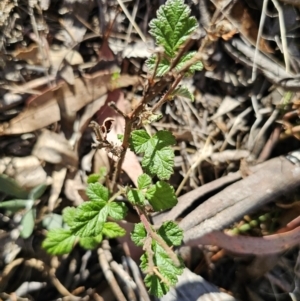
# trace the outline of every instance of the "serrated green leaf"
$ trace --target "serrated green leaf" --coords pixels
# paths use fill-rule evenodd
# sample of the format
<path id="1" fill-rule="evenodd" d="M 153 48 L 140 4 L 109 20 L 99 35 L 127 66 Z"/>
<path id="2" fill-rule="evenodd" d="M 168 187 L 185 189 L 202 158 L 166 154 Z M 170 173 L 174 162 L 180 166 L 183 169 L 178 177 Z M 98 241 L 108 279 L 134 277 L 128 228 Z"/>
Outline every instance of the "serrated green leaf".
<path id="1" fill-rule="evenodd" d="M 145 238 L 146 238 L 147 234 L 146 230 L 143 224 L 141 223 L 137 223 L 139 224 L 135 224 L 134 230 L 132 231 L 131 236 L 132 241 L 138 246 L 143 246 Z"/>
<path id="2" fill-rule="evenodd" d="M 100 235 L 103 228 L 103 225 L 107 218 L 108 214 L 108 209 L 105 202 L 96 201 L 86 202 L 81 205 L 76 209 L 76 213 L 73 221 L 70 227 L 73 234 L 80 237 L 94 237 Z"/>
<path id="3" fill-rule="evenodd" d="M 96 237 L 83 237 L 79 239 L 79 243 L 84 249 L 91 250 L 96 248 L 98 244 L 102 241 L 103 237 L 101 234 Z"/>
<path id="4" fill-rule="evenodd" d="M 165 51 L 170 57 L 174 57 L 176 52 L 182 44 L 183 45 L 189 36 L 198 26 L 197 21 L 194 17 L 190 17 L 190 8 L 181 0 L 168 0 L 165 5 L 161 5 L 157 13 L 157 18 L 152 20 L 149 25 L 150 27 L 150 32 L 156 40 L 156 43 L 164 47 Z"/>
<path id="5" fill-rule="evenodd" d="M 34 229 L 35 223 L 35 209 L 29 209 L 24 215 L 21 221 L 20 226 L 21 224 L 21 229 L 20 234 L 22 238 L 26 239 L 31 236 L 32 233 Z"/>
<path id="6" fill-rule="evenodd" d="M 161 179 L 169 179 L 173 172 L 174 160 L 174 152 L 170 146 L 176 142 L 174 137 L 171 132 L 167 131 L 159 131 L 152 137 L 144 130 L 137 130 L 132 132 L 131 136 L 130 143 L 132 150 L 138 153 L 145 153 L 142 161 L 142 165 L 145 169 L 148 174 L 153 175 L 157 175 Z"/>
<path id="7" fill-rule="evenodd" d="M 104 224 L 103 231 L 103 235 L 105 235 L 110 238 L 122 237 L 123 236 L 126 234 L 126 230 L 121 227 L 116 223 L 112 222 L 108 222 Z"/>
<path id="8" fill-rule="evenodd" d="M 179 227 L 175 222 L 171 221 L 167 221 L 165 222 L 164 222 L 160 228 L 159 227 L 158 233 L 164 240 L 169 246 L 177 246 L 181 245 L 183 238 L 183 230 L 179 228 Z"/>
<path id="9" fill-rule="evenodd" d="M 99 181 L 101 175 L 99 174 L 92 174 L 88 176 L 87 181 L 88 184 L 95 183 Z"/>
<path id="10" fill-rule="evenodd" d="M 127 211 L 126 203 L 120 202 L 114 202 L 94 201 L 90 201 L 82 204 L 74 211 L 75 215 L 70 225 L 71 230 L 74 235 L 81 237 L 95 237 L 101 234 L 104 224 L 109 216 L 116 220 L 120 220 L 123 219 Z M 67 212 L 68 218 L 67 217 L 69 223 L 69 219 L 71 210 L 69 208 Z"/>
<path id="11" fill-rule="evenodd" d="M 72 235 L 71 231 L 69 230 L 63 229 L 59 228 L 61 229 L 54 229 L 48 232 L 47 235 L 46 239 L 43 241 L 42 246 L 46 249 L 48 253 L 55 255 L 60 255 L 70 253 L 76 241 L 76 236 Z"/>
<path id="12" fill-rule="evenodd" d="M 130 145 L 132 150 L 137 153 L 142 153 L 146 151 L 147 149 L 151 147 L 151 143 L 148 141 L 152 138 L 151 137 L 145 130 L 136 130 L 131 133 L 130 141 Z"/>
<path id="13" fill-rule="evenodd" d="M 63 219 L 66 224 L 70 227 L 73 225 L 75 216 L 76 216 L 76 210 L 78 210 L 74 207 L 65 207 L 63 210 Z"/>
<path id="14" fill-rule="evenodd" d="M 177 276 L 181 275 L 183 271 L 183 266 L 182 264 L 179 268 L 175 266 L 173 261 L 172 260 L 167 254 L 163 248 L 157 243 L 156 243 L 153 248 L 154 254 L 154 260 L 155 266 L 159 267 L 159 272 L 169 281 L 171 285 L 175 285 L 176 284 L 178 280 Z"/>
<path id="15" fill-rule="evenodd" d="M 163 181 L 158 181 L 157 183 L 149 188 L 146 193 L 146 197 L 151 205 L 155 211 L 164 210 L 174 207 L 177 203 L 177 198 L 175 194 L 174 188 L 167 183 Z"/>
<path id="16" fill-rule="evenodd" d="M 105 167 L 101 167 L 98 173 L 95 173 L 88 176 L 87 182 L 88 184 L 93 183 L 99 182 L 103 180 L 105 177 L 107 173 L 107 169 Z"/>
<path id="17" fill-rule="evenodd" d="M 22 200 L 15 199 L 17 200 L 12 200 L 1 202 L 0 203 L 0 208 L 4 208 L 7 210 L 14 212 L 16 212 L 22 209 L 28 208 L 29 209 L 33 206 L 34 202 L 34 201 L 30 199 L 26 200 L 20 199 Z"/>
<path id="18" fill-rule="evenodd" d="M 123 202 L 111 202 L 107 204 L 107 211 L 109 216 L 116 220 L 120 220 L 124 218 L 127 212 L 127 208 L 125 203 Z"/>
<path id="19" fill-rule="evenodd" d="M 20 187 L 18 183 L 16 181 L 9 177 L 3 174 L 0 174 L 0 192 L 2 192 L 6 194 L 7 195 L 18 198 L 19 199 L 27 199 L 28 197 L 28 192 Z"/>
<path id="20" fill-rule="evenodd" d="M 42 185 L 39 185 L 31 190 L 28 196 L 29 199 L 36 200 L 40 198 L 44 193 L 46 190 L 48 186 L 44 184 L 40 184 Z"/>
<path id="21" fill-rule="evenodd" d="M 156 266 L 157 272 L 161 275 L 160 277 L 155 273 L 149 273 L 148 253 L 143 254 L 141 257 L 141 262 L 140 267 L 144 273 L 149 274 L 144 278 L 145 285 L 149 288 L 149 292 L 155 296 L 160 297 L 168 292 L 170 288 L 170 286 L 174 286 L 178 280 L 178 276 L 182 274 L 183 270 L 183 264 L 179 267 L 175 266 L 171 258 L 167 254 L 163 248 L 156 242 L 152 243 L 153 261 L 155 268 Z"/>
<path id="22" fill-rule="evenodd" d="M 172 94 L 172 96 L 179 96 L 184 97 L 191 100 L 192 101 L 194 101 L 194 97 L 192 93 L 190 92 L 188 88 L 182 86 L 177 88 L 176 88 Z"/>
<path id="23" fill-rule="evenodd" d="M 137 180 L 139 190 L 145 189 L 146 188 L 152 184 L 152 180 L 150 176 L 146 174 L 143 174 L 139 176 Z"/>
<path id="24" fill-rule="evenodd" d="M 194 50 L 193 52 L 189 52 L 185 54 L 180 58 L 179 62 L 176 66 L 175 68 L 176 70 L 180 70 L 186 62 L 193 58 L 196 53 Z M 199 61 L 197 62 L 189 68 L 187 75 L 191 75 L 196 71 L 200 71 L 203 69 L 203 65 L 201 61 Z"/>
<path id="25" fill-rule="evenodd" d="M 154 274 L 152 275 L 148 274 L 144 279 L 145 286 L 149 288 L 149 293 L 157 297 L 161 297 L 168 293 L 169 289 L 170 291 L 170 285 L 169 287 L 166 283 L 162 282 L 160 278 Z"/>
<path id="26" fill-rule="evenodd" d="M 145 197 L 143 193 L 139 190 L 135 189 L 129 189 L 128 194 L 127 192 L 127 197 L 130 202 L 134 205 L 145 205 Z"/>
<path id="27" fill-rule="evenodd" d="M 159 63 L 157 67 L 155 76 L 160 77 L 161 77 L 169 71 L 170 67 L 170 63 L 166 58 L 162 58 Z M 156 67 L 157 55 L 153 55 L 146 61 L 146 65 L 149 71 L 153 73 Z"/>
<path id="28" fill-rule="evenodd" d="M 90 183 L 87 188 L 86 191 L 87 196 L 88 196 L 90 201 L 102 201 L 107 202 L 109 198 L 109 193 L 108 189 L 99 183 Z"/>

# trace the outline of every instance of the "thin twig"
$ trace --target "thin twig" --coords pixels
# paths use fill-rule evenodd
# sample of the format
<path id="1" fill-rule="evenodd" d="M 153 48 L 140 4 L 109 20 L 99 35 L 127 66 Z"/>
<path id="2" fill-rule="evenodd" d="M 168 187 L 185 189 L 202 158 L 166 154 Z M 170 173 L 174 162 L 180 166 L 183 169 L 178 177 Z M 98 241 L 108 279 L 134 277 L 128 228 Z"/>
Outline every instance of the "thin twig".
<path id="1" fill-rule="evenodd" d="M 125 14 L 133 26 L 136 30 L 139 35 L 143 41 L 144 42 L 146 42 L 146 39 L 144 35 L 141 31 L 137 25 L 135 21 L 132 17 L 128 11 L 126 7 L 122 1 L 123 0 L 117 0 L 117 1 L 123 10 Z"/>
<path id="2" fill-rule="evenodd" d="M 285 62 L 286 70 L 287 73 L 290 73 L 290 63 L 288 49 L 286 35 L 286 31 L 285 27 L 284 16 L 282 8 L 279 4 L 277 0 L 272 0 L 272 1 L 278 12 L 279 16 L 279 21 L 280 29 L 282 44 L 284 58 Z"/>
<path id="3" fill-rule="evenodd" d="M 264 0 L 262 9 L 260 21 L 259 28 L 257 36 L 255 51 L 254 55 L 252 72 L 252 76 L 251 79 L 253 83 L 256 78 L 257 64 L 256 66 L 258 51 L 259 53 L 259 47 L 260 39 L 262 35 L 263 27 L 265 20 L 266 16 L 266 12 L 268 3 L 268 0 Z M 255 113 L 257 113 L 256 111 Z"/>

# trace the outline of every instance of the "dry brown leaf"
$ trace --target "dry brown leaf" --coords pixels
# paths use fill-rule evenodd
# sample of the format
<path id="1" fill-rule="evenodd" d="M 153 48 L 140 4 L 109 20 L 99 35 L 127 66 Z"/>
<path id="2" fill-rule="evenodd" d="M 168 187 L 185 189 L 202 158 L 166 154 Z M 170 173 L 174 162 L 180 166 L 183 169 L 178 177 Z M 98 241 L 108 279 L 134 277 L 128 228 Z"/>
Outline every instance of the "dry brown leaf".
<path id="1" fill-rule="evenodd" d="M 15 179 L 18 183 L 18 184 L 26 189 L 30 189 L 35 187 L 41 184 L 45 184 L 47 181 L 47 175 L 45 171 L 42 167 L 40 162 L 37 157 L 33 156 L 29 156 L 25 157 L 15 157 L 13 158 L 9 157 L 5 157 L 0 160 L 0 173 L 3 173 L 10 177 Z"/>
<path id="2" fill-rule="evenodd" d="M 61 117 L 60 107 L 64 109 L 64 114 L 68 116 L 72 116 L 83 107 L 104 95 L 110 90 L 137 84 L 139 80 L 138 76 L 120 75 L 118 79 L 112 79 L 112 74 L 105 72 L 99 72 L 90 76 L 86 76 L 85 79 L 80 78 L 76 78 L 74 86 L 70 86 L 63 81 L 59 81 L 55 87 L 44 90 L 41 95 L 30 97 L 27 102 L 27 106 L 24 111 L 7 123 L 0 124 L 0 136 L 30 132 L 43 128 L 51 124 L 59 121 Z M 58 94 L 65 107 L 58 105 L 57 100 Z"/>
<path id="3" fill-rule="evenodd" d="M 123 134 L 125 126 L 125 121 L 123 117 L 118 114 L 111 108 L 108 105 L 104 105 L 99 111 L 97 115 L 97 123 L 102 124 L 107 117 L 114 117 L 115 121 L 112 128 L 110 132 L 107 136 L 109 141 L 116 143 L 120 143 L 117 137 L 118 134 Z M 135 154 L 128 149 L 123 163 L 122 168 L 127 174 L 137 187 L 137 180 L 138 176 L 142 174 L 143 172 L 139 162 Z M 116 90 L 109 93 L 106 102 L 106 104 L 110 103 L 112 101 L 116 103 L 118 108 L 123 112 L 127 113 L 129 109 L 129 104 L 124 98 L 123 94 L 120 90 Z"/>
<path id="4" fill-rule="evenodd" d="M 54 164 L 60 164 L 66 166 L 70 166 L 77 167 L 78 163 L 78 157 L 67 140 L 63 136 L 51 131 L 44 129 L 39 137 L 37 142 L 34 147 L 32 154 L 41 160 Z"/>
<path id="5" fill-rule="evenodd" d="M 55 209 L 57 201 L 61 192 L 66 176 L 67 172 L 67 168 L 61 165 L 56 165 L 52 173 L 52 183 L 51 190 L 48 202 L 48 208 L 50 212 L 51 212 Z"/>

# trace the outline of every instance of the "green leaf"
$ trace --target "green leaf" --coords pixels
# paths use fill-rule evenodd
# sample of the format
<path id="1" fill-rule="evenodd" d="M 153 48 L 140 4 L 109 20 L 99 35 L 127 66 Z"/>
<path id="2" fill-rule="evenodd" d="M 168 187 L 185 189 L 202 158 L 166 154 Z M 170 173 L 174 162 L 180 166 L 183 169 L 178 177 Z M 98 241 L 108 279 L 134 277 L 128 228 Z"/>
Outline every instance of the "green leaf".
<path id="1" fill-rule="evenodd" d="M 126 233 L 125 229 L 124 229 L 117 224 L 117 223 L 112 222 L 108 222 L 104 224 L 103 231 L 103 235 L 105 235 L 110 238 L 114 238 L 124 236 Z"/>
<path id="2" fill-rule="evenodd" d="M 27 199 L 28 197 L 28 192 L 20 187 L 18 183 L 14 180 L 6 175 L 0 174 L 0 192 L 2 192 L 6 194 L 7 195 L 18 198 L 19 199 Z"/>
<path id="3" fill-rule="evenodd" d="M 133 151 L 137 153 L 141 153 L 146 152 L 147 149 L 152 147 L 150 142 L 151 136 L 144 130 L 136 130 L 131 133 L 130 141 L 130 145 Z"/>
<path id="4" fill-rule="evenodd" d="M 79 243 L 84 249 L 91 250 L 96 248 L 98 244 L 102 241 L 103 237 L 101 234 L 96 237 L 83 237 L 79 239 Z"/>
<path id="5" fill-rule="evenodd" d="M 145 189 L 146 188 L 152 184 L 152 180 L 150 176 L 146 174 L 143 174 L 139 176 L 137 180 L 139 190 Z"/>
<path id="6" fill-rule="evenodd" d="M 48 253 L 55 255 L 60 255 L 70 253 L 76 241 L 76 236 L 72 235 L 72 231 L 64 229 L 59 228 L 61 229 L 54 229 L 48 232 L 46 238 L 43 242 L 42 246 L 46 249 Z"/>
<path id="7" fill-rule="evenodd" d="M 148 174 L 153 175 L 157 175 L 161 179 L 169 179 L 173 172 L 174 160 L 174 152 L 170 146 L 176 143 L 175 139 L 171 132 L 167 131 L 159 131 L 152 137 L 144 130 L 137 130 L 132 132 L 130 141 L 130 145 L 132 150 L 137 153 L 144 153 L 142 165 Z"/>
<path id="8" fill-rule="evenodd" d="M 170 63 L 166 58 L 162 58 L 159 63 L 157 67 L 155 76 L 160 77 L 161 77 L 170 70 Z M 146 66 L 150 72 L 154 72 L 156 65 L 157 55 L 152 55 L 146 62 Z"/>
<path id="9" fill-rule="evenodd" d="M 100 235 L 103 228 L 103 225 L 107 218 L 108 214 L 106 203 L 102 201 L 92 201 L 81 204 L 76 210 L 76 213 L 73 221 L 70 227 L 72 232 L 77 236 L 82 237 L 94 237 Z"/>
<path id="10" fill-rule="evenodd" d="M 120 220 L 124 218 L 127 212 L 127 208 L 125 203 L 123 202 L 111 202 L 107 204 L 107 211 L 109 216 L 116 220 Z"/>
<path id="11" fill-rule="evenodd" d="M 153 19 L 149 24 L 150 28 L 150 32 L 156 40 L 156 43 L 164 47 L 165 51 L 170 57 L 174 57 L 176 52 L 180 46 L 184 44 L 187 39 L 190 35 L 198 26 L 197 21 L 194 17 L 190 17 L 190 8 L 181 0 L 168 0 L 165 5 L 161 5 L 157 13 L 157 19 Z"/>
<path id="12" fill-rule="evenodd" d="M 78 210 L 74 207 L 65 207 L 63 210 L 63 219 L 66 224 L 70 227 L 73 225 L 75 216 L 76 214 L 76 210 Z"/>
<path id="13" fill-rule="evenodd" d="M 196 53 L 195 51 L 193 52 L 189 52 L 185 54 L 180 58 L 179 62 L 176 66 L 176 70 L 180 70 L 186 62 L 193 58 Z M 195 71 L 201 71 L 203 69 L 203 65 L 201 61 L 199 61 L 197 62 L 189 68 L 188 73 L 188 75 L 192 75 Z"/>
<path id="14" fill-rule="evenodd" d="M 182 86 L 177 88 L 176 88 L 172 94 L 172 96 L 179 96 L 184 97 L 191 100 L 192 101 L 194 101 L 194 95 L 190 92 L 188 88 Z"/>
<path id="15" fill-rule="evenodd" d="M 22 238 L 26 239 L 31 236 L 32 233 L 34 229 L 35 223 L 35 209 L 29 209 L 24 215 L 21 221 L 21 229 L 20 234 Z"/>
<path id="16" fill-rule="evenodd" d="M 87 181 L 88 184 L 95 183 L 99 181 L 101 175 L 96 173 L 97 174 L 92 174 L 88 176 Z"/>
<path id="17" fill-rule="evenodd" d="M 94 237 L 100 235 L 103 229 L 104 224 L 109 216 L 117 220 L 123 219 L 127 211 L 126 203 L 120 202 L 112 202 L 106 203 L 103 201 L 91 201 L 81 204 L 75 211 L 75 216 L 70 226 L 71 230 L 76 236 L 83 237 Z"/>
<path id="18" fill-rule="evenodd" d="M 146 239 L 147 234 L 146 230 L 143 224 L 141 223 L 137 223 L 139 224 L 135 224 L 134 230 L 132 231 L 131 236 L 132 241 L 138 246 L 143 246 L 144 242 L 145 237 Z"/>
<path id="19" fill-rule="evenodd" d="M 25 208 L 29 209 L 33 206 L 34 202 L 34 201 L 30 199 L 31 200 L 27 200 L 21 199 L 22 200 L 15 199 L 17 200 L 12 200 L 1 202 L 0 203 L 0 208 L 4 208 L 7 210 L 14 212 L 16 212 L 22 209 L 26 209 Z"/>
<path id="20" fill-rule="evenodd" d="M 29 199 L 36 200 L 40 198 L 44 193 L 46 190 L 48 186 L 44 184 L 40 184 L 42 185 L 39 185 L 31 190 L 28 196 Z"/>
<path id="21" fill-rule="evenodd" d="M 57 214 L 53 213 L 51 213 L 43 217 L 42 224 L 45 229 L 50 230 L 58 228 L 62 228 L 63 224 L 63 219 L 62 215 Z"/>
<path id="22" fill-rule="evenodd" d="M 87 182 L 88 184 L 93 183 L 99 182 L 100 181 L 104 179 L 107 173 L 107 171 L 105 167 L 101 167 L 99 171 L 99 173 L 92 174 L 88 176 Z"/>
<path id="23" fill-rule="evenodd" d="M 87 188 L 86 193 L 89 198 L 90 201 L 102 201 L 107 202 L 109 198 L 109 193 L 108 189 L 99 183 L 90 183 Z"/>
<path id="24" fill-rule="evenodd" d="M 177 198 L 175 194 L 174 188 L 167 183 L 163 181 L 158 181 L 157 183 L 149 188 L 146 193 L 146 197 L 151 205 L 155 211 L 164 210 L 171 208 L 177 204 Z"/>
<path id="25" fill-rule="evenodd" d="M 135 189 L 129 189 L 128 194 L 127 192 L 127 197 L 130 202 L 134 205 L 145 205 L 145 197 L 143 193 L 139 190 Z"/>
<path id="26" fill-rule="evenodd" d="M 148 274 L 144 280 L 145 284 L 149 289 L 150 294 L 160 297 L 167 293 L 169 291 L 170 287 L 175 285 L 178 280 L 178 276 L 182 274 L 183 270 L 183 264 L 179 267 L 175 266 L 172 260 L 167 254 L 163 248 L 156 242 L 152 243 L 153 259 L 153 263 L 161 277 L 156 274 L 152 273 L 149 270 L 148 257 L 148 253 L 143 254 L 141 257 L 141 262 L 140 266 L 143 271 Z"/>
<path id="27" fill-rule="evenodd" d="M 168 292 L 170 289 L 169 285 L 165 284 L 167 283 L 162 282 L 160 278 L 154 274 L 153 275 L 147 274 L 145 278 L 144 279 L 145 286 L 149 288 L 149 292 L 151 295 L 155 295 L 157 297 L 161 297 L 168 293 Z"/>
<path id="28" fill-rule="evenodd" d="M 171 221 L 167 221 L 165 222 L 164 222 L 160 228 L 159 227 L 158 233 L 164 240 L 170 246 L 177 246 L 181 245 L 183 238 L 183 230 L 179 228 L 179 227 L 175 222 Z"/>

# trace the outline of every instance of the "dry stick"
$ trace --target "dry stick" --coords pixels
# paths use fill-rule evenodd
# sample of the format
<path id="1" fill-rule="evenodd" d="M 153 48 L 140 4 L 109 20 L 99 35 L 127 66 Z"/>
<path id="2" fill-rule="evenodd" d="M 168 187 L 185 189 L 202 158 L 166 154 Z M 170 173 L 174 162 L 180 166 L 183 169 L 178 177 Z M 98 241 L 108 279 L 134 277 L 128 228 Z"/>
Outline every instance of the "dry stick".
<path id="1" fill-rule="evenodd" d="M 109 284 L 112 290 L 114 295 L 118 301 L 126 301 L 126 299 L 119 286 L 110 268 L 103 249 L 99 247 L 98 252 L 98 257 L 99 263 L 101 267 L 105 277 Z"/>
<path id="2" fill-rule="evenodd" d="M 198 167 L 200 163 L 209 157 L 212 153 L 212 148 L 210 144 L 210 139 L 209 137 L 206 141 L 206 142 L 203 149 L 201 150 L 200 151 L 197 159 L 196 160 L 189 169 L 185 175 L 179 186 L 176 191 L 176 196 L 178 196 L 190 175 L 193 170 Z"/>
<path id="3" fill-rule="evenodd" d="M 286 72 L 289 73 L 290 73 L 291 70 L 290 69 L 289 56 L 287 43 L 285 25 L 283 11 L 277 0 L 272 0 L 272 1 L 278 12 L 279 16 L 279 20 L 280 30 L 282 42 L 283 53 L 286 67 Z"/>
<path id="4" fill-rule="evenodd" d="M 160 100 L 153 106 L 152 111 L 153 112 L 154 112 L 164 104 L 168 99 L 168 98 L 171 94 L 176 88 L 182 79 L 184 75 L 182 74 L 179 74 L 175 80 L 172 85 Z"/>
<path id="5" fill-rule="evenodd" d="M 115 169 L 113 176 L 112 183 L 111 188 L 112 186 L 113 192 L 116 188 L 116 184 L 122 169 L 122 165 L 125 157 L 126 152 L 129 146 L 129 141 L 132 130 L 133 125 L 136 120 L 145 107 L 145 105 L 163 91 L 167 86 L 171 80 L 171 76 L 166 75 L 163 79 L 153 85 L 154 86 L 149 86 L 142 99 L 135 109 L 130 113 L 126 115 L 119 110 L 116 111 L 124 117 L 125 121 L 125 127 L 122 145 L 123 150 L 118 161 L 117 161 Z"/>
<path id="6" fill-rule="evenodd" d="M 127 48 L 130 38 L 132 32 L 133 24 L 130 22 L 129 26 L 128 26 L 126 38 L 124 47 L 123 48 L 123 58 L 124 56 L 124 52 L 126 48 L 127 50 Z M 139 4 L 140 0 L 136 0 L 134 5 L 132 13 L 132 19 L 135 20 L 138 9 Z"/>
<path id="7" fill-rule="evenodd" d="M 145 37 L 137 25 L 135 21 L 132 17 L 128 11 L 126 7 L 122 1 L 123 0 L 117 0 L 119 4 L 123 10 L 125 14 L 133 26 L 136 30 L 139 35 L 143 41 L 144 42 L 146 42 L 146 38 Z"/>
<path id="8" fill-rule="evenodd" d="M 216 190 L 219 190 L 241 179 L 241 172 L 237 172 L 228 174 L 227 176 L 217 179 L 213 181 L 195 189 L 183 195 L 178 198 L 178 204 L 169 211 L 157 214 L 152 216 L 152 220 L 154 221 L 154 224 L 160 224 L 165 221 L 172 220 L 176 220 L 181 214 L 195 203 L 198 199 L 202 198 Z"/>
<path id="9" fill-rule="evenodd" d="M 280 196 L 291 192 L 300 185 L 299 179 L 300 173 L 300 167 L 292 163 L 284 157 L 278 157 L 248 169 L 254 172 L 246 178 L 229 186 L 203 203 L 195 209 L 182 220 L 178 225 L 185 231 L 184 238 L 185 242 L 191 240 L 198 239 L 213 231 L 222 229 L 243 217 L 245 214 L 250 212 L 275 200 Z"/>
<path id="10" fill-rule="evenodd" d="M 39 260 L 33 258 L 28 260 L 24 260 L 24 258 L 15 259 L 12 263 L 7 266 L 3 272 L 2 276 L 0 279 L 0 285 L 1 289 L 5 288 L 6 284 L 10 277 L 10 273 L 14 267 L 20 265 L 24 262 L 25 265 L 29 266 L 38 270 L 42 272 L 46 272 L 50 279 L 52 283 L 60 294 L 64 296 L 70 296 L 79 301 L 80 297 L 77 297 L 70 293 L 60 281 L 59 281 L 54 272 L 54 269 L 49 268 L 43 261 Z"/>
<path id="11" fill-rule="evenodd" d="M 231 236 L 224 233 L 220 231 L 215 231 L 207 234 L 201 237 L 186 241 L 185 244 L 191 246 L 196 246 L 201 244 L 210 245 L 215 245 L 225 249 L 232 252 L 241 254 L 262 255 L 273 254 L 282 252 L 290 248 L 299 244 L 300 238 L 300 227 L 298 227 L 293 230 L 278 234 L 264 236 L 262 237 Z"/>

